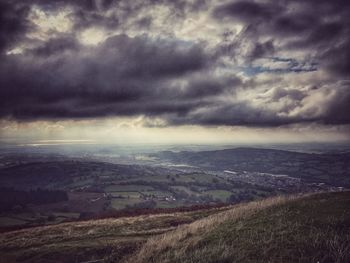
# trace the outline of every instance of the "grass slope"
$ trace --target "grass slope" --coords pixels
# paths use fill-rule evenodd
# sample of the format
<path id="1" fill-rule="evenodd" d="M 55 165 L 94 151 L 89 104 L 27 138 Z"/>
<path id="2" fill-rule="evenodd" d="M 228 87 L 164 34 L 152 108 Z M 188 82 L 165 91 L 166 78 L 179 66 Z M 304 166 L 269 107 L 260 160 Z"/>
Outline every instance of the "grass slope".
<path id="1" fill-rule="evenodd" d="M 190 223 L 213 214 L 221 212 L 231 207 L 227 206 L 226 207 L 206 209 L 188 212 L 180 212 L 138 216 L 113 219 L 105 219 L 75 222 L 63 223 L 57 225 L 37 227 L 4 233 L 0 233 L 0 262 L 68 262 L 119 262 L 137 251 L 142 244 L 150 237 L 174 230 L 178 225 Z"/>
<path id="2" fill-rule="evenodd" d="M 188 225 L 181 226 L 174 231 L 149 239 L 137 254 L 132 257 L 128 262 L 246 262 L 350 262 L 350 192 L 320 194 L 303 197 L 274 198 L 239 206 L 225 212 L 213 215 Z"/>
<path id="3" fill-rule="evenodd" d="M 126 262 L 130 263 L 145 262 L 350 262 L 350 192 L 339 192 L 302 196 L 269 198 L 264 200 L 228 207 L 207 209 L 198 211 L 119 218 L 67 223 L 4 233 L 0 235 L 0 262 Z"/>

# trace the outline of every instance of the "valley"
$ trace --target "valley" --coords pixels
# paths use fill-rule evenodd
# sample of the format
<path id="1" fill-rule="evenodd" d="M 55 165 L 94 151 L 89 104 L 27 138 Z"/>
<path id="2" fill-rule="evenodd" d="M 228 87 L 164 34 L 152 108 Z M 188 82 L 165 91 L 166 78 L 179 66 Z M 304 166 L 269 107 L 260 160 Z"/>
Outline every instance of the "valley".
<path id="1" fill-rule="evenodd" d="M 49 154 L 41 152 L 25 153 L 14 152 L 3 154 L 0 160 L 1 209 L 0 218 L 0 230 L 5 231 L 26 227 L 55 224 L 75 220 L 84 220 L 109 215 L 117 215 L 139 210 L 174 209 L 181 207 L 204 206 L 214 206 L 226 204 L 234 204 L 284 194 L 347 190 L 349 186 L 350 172 L 349 153 L 325 154 L 312 154 L 288 151 L 248 148 L 236 148 L 213 151 L 198 151 L 142 153 L 143 159 L 134 155 L 117 156 L 110 152 L 97 156 L 78 153 L 80 157 L 67 154 Z M 33 202 L 33 198 L 47 201 Z M 49 200 L 44 194 L 54 196 Z"/>

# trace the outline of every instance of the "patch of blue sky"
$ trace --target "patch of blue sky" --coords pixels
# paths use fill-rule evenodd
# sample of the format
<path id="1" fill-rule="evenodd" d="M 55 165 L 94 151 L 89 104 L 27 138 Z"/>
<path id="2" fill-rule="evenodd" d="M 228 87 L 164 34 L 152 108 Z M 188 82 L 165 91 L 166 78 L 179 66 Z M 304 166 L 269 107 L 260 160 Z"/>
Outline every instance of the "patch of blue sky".
<path id="1" fill-rule="evenodd" d="M 318 67 L 318 63 L 314 62 L 305 61 L 301 62 L 295 59 L 289 58 L 274 57 L 268 58 L 272 64 L 270 66 L 258 65 L 250 65 L 245 67 L 241 67 L 241 69 L 246 76 L 252 76 L 263 73 L 271 73 L 282 74 L 291 73 L 306 72 L 310 72 L 317 71 Z M 283 66 L 277 66 L 283 63 Z M 274 66 L 274 62 L 275 64 L 276 66 Z"/>

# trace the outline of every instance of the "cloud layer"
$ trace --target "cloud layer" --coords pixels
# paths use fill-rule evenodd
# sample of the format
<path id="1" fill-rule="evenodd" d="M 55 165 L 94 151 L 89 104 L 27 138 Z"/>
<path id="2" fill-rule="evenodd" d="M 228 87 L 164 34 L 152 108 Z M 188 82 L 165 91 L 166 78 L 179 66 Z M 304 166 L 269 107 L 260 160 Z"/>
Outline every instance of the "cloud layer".
<path id="1" fill-rule="evenodd" d="M 345 0 L 275 1 L 269 0 L 229 1 L 223 2 L 203 0 L 183 1 L 158 0 L 136 1 L 93 0 L 89 1 L 20 1 L 0 0 L 0 118 L 14 120 L 52 120 L 94 118 L 114 116 L 144 116 L 149 119 L 162 120 L 162 125 L 181 125 L 186 124 L 272 127 L 298 123 L 316 123 L 330 125 L 350 125 L 350 14 L 350 2 Z"/>

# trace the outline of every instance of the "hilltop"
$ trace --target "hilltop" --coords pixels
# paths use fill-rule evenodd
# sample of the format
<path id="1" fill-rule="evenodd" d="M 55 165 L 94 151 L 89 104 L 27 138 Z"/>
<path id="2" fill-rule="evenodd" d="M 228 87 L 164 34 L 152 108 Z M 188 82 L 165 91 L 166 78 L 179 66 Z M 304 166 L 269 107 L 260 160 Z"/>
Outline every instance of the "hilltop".
<path id="1" fill-rule="evenodd" d="M 197 211 L 160 214 L 65 223 L 4 233 L 0 236 L 0 251 L 3 262 L 23 261 L 30 262 L 83 262 L 88 261 L 101 262 L 268 262 L 349 262 L 350 236 L 350 192 L 338 192 L 284 197 L 276 197 L 248 203 L 218 208 L 211 208 Z"/>

